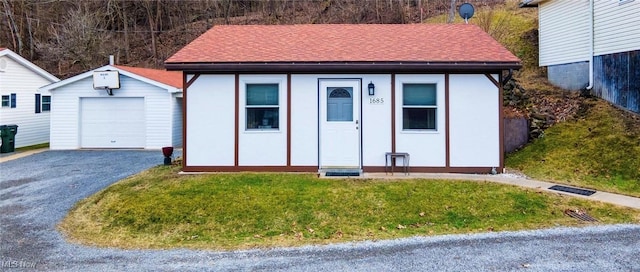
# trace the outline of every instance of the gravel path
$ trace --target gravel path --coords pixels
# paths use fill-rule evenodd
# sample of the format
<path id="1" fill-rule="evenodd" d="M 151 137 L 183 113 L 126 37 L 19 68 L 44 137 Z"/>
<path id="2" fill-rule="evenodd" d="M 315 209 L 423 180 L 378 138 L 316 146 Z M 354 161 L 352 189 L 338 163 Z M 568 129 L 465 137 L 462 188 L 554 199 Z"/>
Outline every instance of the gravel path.
<path id="1" fill-rule="evenodd" d="M 196 271 L 259 270 L 326 271 L 346 270 L 363 271 L 430 271 L 509 271 L 514 270 L 537 271 L 640 271 L 640 225 L 595 226 L 582 228 L 561 228 L 537 231 L 505 232 L 471 235 L 453 235 L 294 248 L 224 252 L 186 250 L 122 250 L 87 247 L 67 243 L 55 229 L 56 225 L 76 202 L 123 178 L 163 162 L 159 151 L 48 151 L 0 164 L 0 271 L 21 267 L 27 270 L 100 271 L 168 271 L 177 270 Z"/>

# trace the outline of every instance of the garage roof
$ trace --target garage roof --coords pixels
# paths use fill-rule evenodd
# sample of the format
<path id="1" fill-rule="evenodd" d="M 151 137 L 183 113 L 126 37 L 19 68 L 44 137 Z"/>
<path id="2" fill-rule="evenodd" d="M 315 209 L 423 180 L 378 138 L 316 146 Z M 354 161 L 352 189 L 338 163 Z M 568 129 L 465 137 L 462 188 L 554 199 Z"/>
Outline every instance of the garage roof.
<path id="1" fill-rule="evenodd" d="M 107 65 L 63 80 L 59 82 L 41 87 L 40 90 L 53 90 L 85 78 L 93 76 L 93 72 L 98 71 L 117 71 L 124 75 L 159 87 L 165 89 L 173 93 L 182 91 L 183 79 L 181 72 L 146 68 L 124 66 L 120 65 Z"/>
<path id="2" fill-rule="evenodd" d="M 133 67 L 118 65 L 114 65 L 114 67 L 148 78 L 177 88 L 182 88 L 183 82 L 182 73 L 177 71 L 170 71 L 154 69 L 147 68 Z"/>

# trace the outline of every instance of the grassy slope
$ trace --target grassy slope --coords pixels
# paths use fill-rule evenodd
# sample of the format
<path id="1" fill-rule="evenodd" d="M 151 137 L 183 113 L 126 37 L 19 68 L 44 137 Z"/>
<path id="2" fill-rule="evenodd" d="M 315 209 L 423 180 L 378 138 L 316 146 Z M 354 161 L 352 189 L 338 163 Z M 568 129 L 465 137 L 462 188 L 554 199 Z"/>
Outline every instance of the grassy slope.
<path id="1" fill-rule="evenodd" d="M 583 102 L 581 117 L 555 125 L 547 130 L 544 137 L 533 142 L 522 150 L 508 156 L 506 162 L 508 167 L 515 168 L 534 178 L 549 180 L 606 191 L 621 193 L 640 197 L 640 118 L 615 108 L 603 101 L 594 99 L 588 99 Z"/>
<path id="2" fill-rule="evenodd" d="M 562 214 L 565 209 L 584 209 L 604 223 L 637 222 L 640 212 L 599 203 L 492 183 L 432 180 L 410 180 L 396 181 L 340 179 L 319 179 L 314 175 L 290 174 L 220 174 L 189 176 L 175 174 L 180 169 L 160 166 L 116 184 L 78 203 L 60 225 L 60 229 L 73 240 L 88 244 L 129 248 L 167 248 L 180 247 L 222 249 L 286 246 L 395 238 L 411 236 L 543 228 L 561 225 L 580 225 L 580 222 Z"/>

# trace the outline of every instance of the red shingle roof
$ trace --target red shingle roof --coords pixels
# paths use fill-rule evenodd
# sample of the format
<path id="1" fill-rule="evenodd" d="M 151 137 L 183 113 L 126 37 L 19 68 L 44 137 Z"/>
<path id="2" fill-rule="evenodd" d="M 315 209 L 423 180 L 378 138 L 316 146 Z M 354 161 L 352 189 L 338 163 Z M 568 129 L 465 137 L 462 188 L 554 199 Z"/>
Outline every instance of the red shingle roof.
<path id="1" fill-rule="evenodd" d="M 176 71 L 170 71 L 154 69 L 124 66 L 118 65 L 114 65 L 114 67 L 148 78 L 158 82 L 162 83 L 178 88 L 183 88 L 183 81 L 182 72 Z"/>
<path id="2" fill-rule="evenodd" d="M 463 62 L 506 62 L 519 64 L 520 60 L 480 28 L 474 25 L 458 24 L 402 24 L 393 25 L 371 24 L 349 25 L 311 25 L 229 25 L 215 26 L 169 58 L 165 63 L 224 63 L 251 62 L 255 63 L 286 62 L 444 62 L 448 63 Z"/>

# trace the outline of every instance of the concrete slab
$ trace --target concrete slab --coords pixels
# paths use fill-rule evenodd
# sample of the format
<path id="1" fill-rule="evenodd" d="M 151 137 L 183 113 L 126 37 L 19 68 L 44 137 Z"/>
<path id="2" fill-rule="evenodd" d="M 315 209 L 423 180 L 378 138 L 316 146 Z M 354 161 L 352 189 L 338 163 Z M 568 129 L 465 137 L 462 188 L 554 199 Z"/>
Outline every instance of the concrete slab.
<path id="1" fill-rule="evenodd" d="M 28 156 L 39 153 L 44 152 L 49 150 L 49 148 L 40 148 L 42 149 L 38 149 L 23 151 L 17 151 L 9 153 L 0 153 L 0 163 Z"/>

